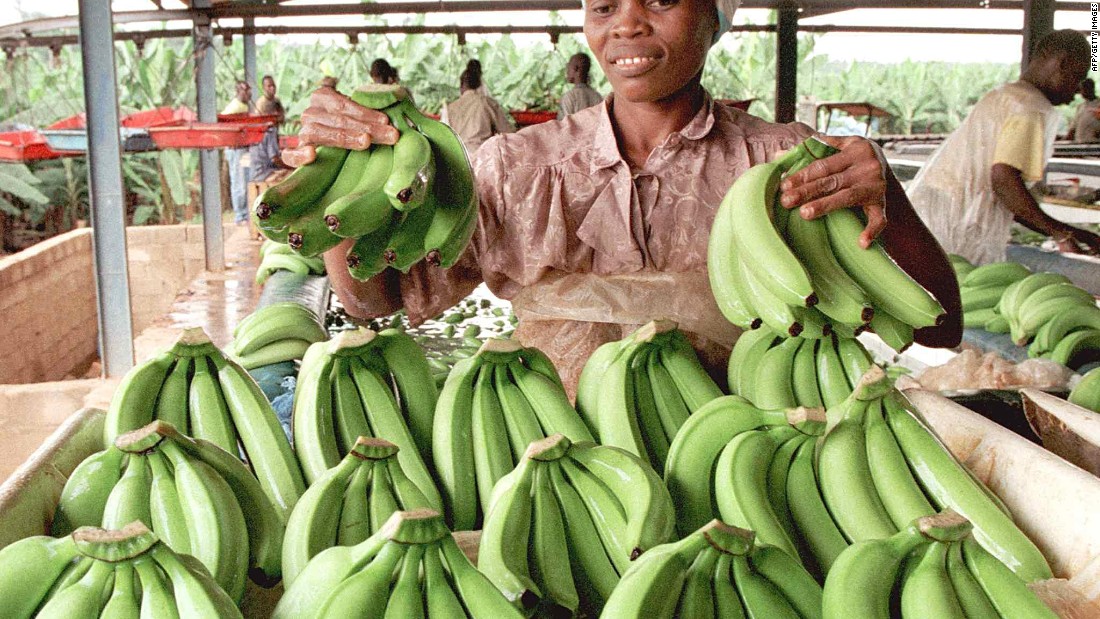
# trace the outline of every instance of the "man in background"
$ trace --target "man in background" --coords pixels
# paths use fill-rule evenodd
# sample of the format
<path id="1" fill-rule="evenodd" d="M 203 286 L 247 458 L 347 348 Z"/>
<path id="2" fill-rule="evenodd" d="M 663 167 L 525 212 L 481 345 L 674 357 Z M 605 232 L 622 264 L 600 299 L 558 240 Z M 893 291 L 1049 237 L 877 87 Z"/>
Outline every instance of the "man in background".
<path id="1" fill-rule="evenodd" d="M 569 115 L 600 103 L 603 99 L 602 95 L 589 85 L 589 76 L 591 65 L 591 61 L 588 55 L 583 53 L 576 53 L 569 59 L 567 66 L 567 82 L 574 84 L 573 88 L 564 94 L 560 103 L 560 110 L 557 117 L 559 121 Z"/>
<path id="2" fill-rule="evenodd" d="M 247 171 L 242 164 L 242 158 L 250 149 L 246 146 L 235 148 L 226 148 L 225 152 L 230 180 L 231 201 L 234 213 L 234 219 L 237 224 L 248 222 L 247 188 Z M 243 114 L 252 114 L 256 113 L 256 106 L 253 104 L 251 86 L 245 81 L 239 79 L 236 83 L 236 91 L 234 99 L 221 111 L 222 115 Z"/>
<path id="3" fill-rule="evenodd" d="M 509 116 L 497 101 L 488 96 L 481 94 L 478 90 L 482 83 L 481 64 L 474 59 L 467 62 L 467 66 L 460 76 L 460 97 L 453 102 L 445 103 L 441 111 L 441 120 L 449 125 L 461 139 L 470 157 L 474 156 L 481 144 L 496 134 L 514 132 L 515 128 Z"/>
<path id="4" fill-rule="evenodd" d="M 1091 143 L 1100 142 L 1100 120 L 1097 116 L 1100 112 L 1100 101 L 1095 94 L 1095 83 L 1090 77 L 1082 81 L 1078 92 L 1084 99 L 1077 109 L 1074 119 L 1069 128 L 1069 138 L 1078 143 Z"/>
<path id="5" fill-rule="evenodd" d="M 276 113 L 279 117 L 277 122 L 282 123 L 285 118 L 285 110 L 281 101 L 276 95 L 277 87 L 272 75 L 264 75 L 261 81 L 263 94 L 256 102 L 256 107 L 259 114 L 267 115 Z"/>
<path id="6" fill-rule="evenodd" d="M 249 158 L 248 181 L 253 182 L 265 181 L 276 169 L 282 169 L 286 167 L 281 160 L 278 135 L 279 127 L 285 120 L 285 110 L 281 102 L 276 95 L 276 85 L 271 75 L 265 75 L 261 82 L 264 94 L 257 100 L 256 106 L 259 113 L 277 115 L 277 120 L 265 132 L 263 139 L 249 148 Z"/>

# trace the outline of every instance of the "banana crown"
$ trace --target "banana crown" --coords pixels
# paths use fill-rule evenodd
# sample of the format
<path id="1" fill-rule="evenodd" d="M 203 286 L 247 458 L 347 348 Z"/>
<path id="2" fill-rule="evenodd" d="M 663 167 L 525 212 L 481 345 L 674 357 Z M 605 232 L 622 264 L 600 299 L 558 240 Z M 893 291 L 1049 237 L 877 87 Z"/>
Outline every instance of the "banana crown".
<path id="1" fill-rule="evenodd" d="M 442 516 L 437 510 L 422 508 L 413 510 L 395 512 L 386 522 L 379 531 L 377 535 L 385 539 L 404 544 L 429 544 L 451 535 Z"/>
<path id="2" fill-rule="evenodd" d="M 71 534 L 80 555 L 112 563 L 135 558 L 147 552 L 161 540 L 142 522 L 135 521 L 117 530 L 109 530 L 91 526 L 81 527 Z"/>

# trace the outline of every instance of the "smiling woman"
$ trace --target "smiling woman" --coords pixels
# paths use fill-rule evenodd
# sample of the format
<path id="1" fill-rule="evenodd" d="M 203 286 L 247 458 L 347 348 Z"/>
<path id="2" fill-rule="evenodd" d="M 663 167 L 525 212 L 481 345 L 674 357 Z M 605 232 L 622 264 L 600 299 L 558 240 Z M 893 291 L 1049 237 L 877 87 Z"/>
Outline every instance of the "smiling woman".
<path id="1" fill-rule="evenodd" d="M 677 320 L 721 385 L 724 381 L 723 365 L 739 332 L 723 319 L 711 295 L 706 269 L 707 242 L 715 211 L 732 182 L 753 165 L 765 162 L 814 133 L 802 124 L 774 124 L 714 101 L 699 82 L 709 48 L 728 28 L 737 0 L 589 0 L 584 10 L 584 36 L 614 89 L 602 105 L 487 141 L 472 155 L 481 209 L 473 242 L 461 261 L 446 272 L 420 264 L 404 275 L 391 270 L 364 282 L 351 279 L 344 264 L 346 244 L 325 254 L 333 286 L 351 317 L 364 319 L 404 308 L 415 325 L 457 302 L 483 280 L 496 295 L 512 301 L 519 323 L 514 336 L 526 346 L 540 347 L 554 362 L 572 396 L 583 363 L 600 344 L 620 338 L 653 318 Z M 954 345 L 960 336 L 957 290 L 944 254 L 914 214 L 899 184 L 866 139 L 821 137 L 841 152 L 819 161 L 783 182 L 782 204 L 808 218 L 855 205 L 864 211 L 868 223 L 861 242 L 865 244 L 879 234 L 895 259 L 942 301 L 952 316 L 944 325 L 918 333 L 917 340 L 930 345 Z M 303 116 L 303 137 L 313 143 L 361 149 L 371 136 L 388 141 L 385 116 L 356 106 L 333 90 L 315 93 L 313 106 Z M 310 146 L 299 160 L 310 160 Z"/>

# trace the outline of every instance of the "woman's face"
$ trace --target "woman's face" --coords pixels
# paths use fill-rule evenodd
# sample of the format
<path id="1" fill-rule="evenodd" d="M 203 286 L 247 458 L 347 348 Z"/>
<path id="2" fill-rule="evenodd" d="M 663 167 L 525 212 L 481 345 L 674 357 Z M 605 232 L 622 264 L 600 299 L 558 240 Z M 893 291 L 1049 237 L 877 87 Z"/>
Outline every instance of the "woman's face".
<path id="1" fill-rule="evenodd" d="M 617 97 L 636 102 L 647 102 L 665 99 L 681 89 L 700 72 L 718 25 L 714 0 L 587 0 L 584 31 L 589 45 L 609 80 Z"/>

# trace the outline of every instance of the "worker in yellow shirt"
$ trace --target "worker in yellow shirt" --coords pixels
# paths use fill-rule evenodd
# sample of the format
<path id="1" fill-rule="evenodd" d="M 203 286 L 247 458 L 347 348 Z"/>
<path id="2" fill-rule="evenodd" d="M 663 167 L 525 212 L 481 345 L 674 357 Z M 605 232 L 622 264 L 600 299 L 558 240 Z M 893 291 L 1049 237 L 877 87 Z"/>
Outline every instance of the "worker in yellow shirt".
<path id="1" fill-rule="evenodd" d="M 907 189 L 912 205 L 947 253 L 959 254 L 977 265 L 1003 260 L 1014 220 L 1031 229 L 1052 237 L 1062 252 L 1097 254 L 1100 250 L 1100 236 L 1056 220 L 1043 211 L 1026 186 L 1042 179 L 1052 151 L 1061 116 L 1054 106 L 1071 103 L 1090 66 L 1091 49 L 1085 36 L 1073 30 L 1058 30 L 1040 39 L 1019 81 L 1007 83 L 984 95 L 961 125 L 937 148 Z"/>
<path id="2" fill-rule="evenodd" d="M 247 187 L 247 168 L 243 165 L 242 158 L 248 151 L 248 146 L 225 148 L 226 161 L 229 169 L 231 196 L 235 222 L 239 224 L 248 222 Z M 220 113 L 225 114 L 253 114 L 257 111 L 252 99 L 252 93 L 250 85 L 245 81 L 237 81 L 235 97 Z"/>

